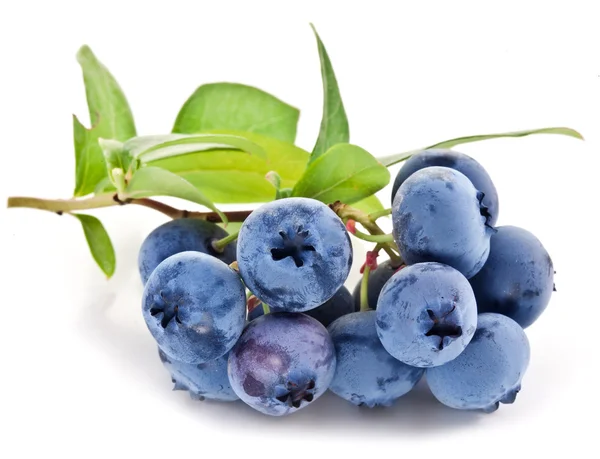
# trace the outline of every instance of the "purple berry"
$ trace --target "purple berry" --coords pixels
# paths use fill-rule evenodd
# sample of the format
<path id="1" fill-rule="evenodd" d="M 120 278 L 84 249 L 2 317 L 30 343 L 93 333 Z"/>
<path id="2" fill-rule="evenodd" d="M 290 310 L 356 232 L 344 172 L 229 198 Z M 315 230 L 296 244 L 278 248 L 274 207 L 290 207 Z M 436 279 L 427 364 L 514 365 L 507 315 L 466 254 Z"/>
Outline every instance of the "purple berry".
<path id="1" fill-rule="evenodd" d="M 229 377 L 233 390 L 246 404 L 265 414 L 276 416 L 291 414 L 308 405 L 319 397 L 327 390 L 335 372 L 335 349 L 326 328 L 313 318 L 297 313 L 271 313 L 255 319 L 247 326 L 238 342 L 230 353 L 228 368 Z"/>

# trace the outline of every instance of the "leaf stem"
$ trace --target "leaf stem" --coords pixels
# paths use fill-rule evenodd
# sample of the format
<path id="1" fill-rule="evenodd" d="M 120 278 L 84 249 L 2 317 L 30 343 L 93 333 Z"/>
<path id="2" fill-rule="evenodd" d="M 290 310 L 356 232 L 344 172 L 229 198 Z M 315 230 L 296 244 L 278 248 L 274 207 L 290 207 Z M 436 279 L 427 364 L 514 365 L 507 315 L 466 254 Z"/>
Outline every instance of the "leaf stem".
<path id="1" fill-rule="evenodd" d="M 361 281 L 360 300 L 360 312 L 364 312 L 369 310 L 368 297 L 368 284 L 370 271 L 370 267 L 366 264 L 363 271 L 363 276 Z"/>
<path id="2" fill-rule="evenodd" d="M 329 206 L 342 220 L 351 219 L 359 223 L 372 235 L 385 235 L 385 232 L 372 220 L 368 214 L 356 208 L 354 208 L 339 201 L 337 201 Z M 382 244 L 383 250 L 387 253 L 393 266 L 399 266 L 402 264 L 402 260 L 398 253 L 398 248 L 394 242 L 386 242 Z"/>
<path id="3" fill-rule="evenodd" d="M 392 208 L 388 208 L 386 209 L 368 214 L 369 219 L 373 221 L 375 221 L 379 218 L 385 216 L 391 215 L 392 211 Z"/>
<path id="4" fill-rule="evenodd" d="M 355 228 L 353 235 L 360 239 L 370 242 L 381 243 L 394 243 L 393 235 L 391 234 L 373 235 L 362 232 Z"/>
<path id="5" fill-rule="evenodd" d="M 211 244 L 212 248 L 219 253 L 222 253 L 227 245 L 230 243 L 235 241 L 238 237 L 239 231 L 236 231 L 221 239 L 213 241 Z"/>

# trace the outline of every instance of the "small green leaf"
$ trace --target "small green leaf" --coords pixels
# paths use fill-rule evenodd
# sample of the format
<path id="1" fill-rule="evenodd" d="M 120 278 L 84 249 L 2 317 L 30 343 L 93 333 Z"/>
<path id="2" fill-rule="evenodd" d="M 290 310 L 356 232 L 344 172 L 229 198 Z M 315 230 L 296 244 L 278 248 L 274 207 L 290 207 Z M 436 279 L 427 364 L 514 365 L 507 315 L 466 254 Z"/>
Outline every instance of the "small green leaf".
<path id="1" fill-rule="evenodd" d="M 319 135 L 315 144 L 310 161 L 312 162 L 336 144 L 349 142 L 349 128 L 346 113 L 342 101 L 338 85 L 329 56 L 314 26 L 311 23 L 317 42 L 320 59 L 323 88 L 323 111 Z"/>
<path id="2" fill-rule="evenodd" d="M 254 132 L 280 140 L 293 143 L 295 139 L 299 114 L 299 110 L 283 102 L 277 98 L 259 89 L 241 84 L 227 83 L 214 83 L 201 86 L 193 93 L 180 110 L 173 128 L 172 132 L 190 134 L 223 129 L 241 131 Z"/>
<path id="3" fill-rule="evenodd" d="M 125 175 L 129 169 L 132 160 L 127 151 L 124 150 L 124 143 L 110 139 L 105 139 L 99 138 L 98 142 L 103 152 L 108 173 L 109 180 L 119 193 L 123 192 L 125 188 Z"/>
<path id="4" fill-rule="evenodd" d="M 112 183 L 110 178 L 109 177 L 105 177 L 105 178 L 98 182 L 93 192 L 95 194 L 101 194 L 106 193 L 112 191 L 116 191 L 115 187 Z"/>
<path id="5" fill-rule="evenodd" d="M 331 148 L 309 165 L 303 175 L 294 188 L 292 196 L 302 196 L 317 199 L 325 203 L 331 203 L 338 200 L 348 204 L 354 203 L 370 196 L 387 185 L 390 179 L 389 171 L 369 153 L 360 147 L 348 144 L 337 144 Z"/>
<path id="6" fill-rule="evenodd" d="M 279 175 L 276 171 L 270 171 L 265 175 L 265 179 L 274 187 L 275 191 L 275 199 L 281 199 L 282 197 L 280 192 L 281 188 L 281 178 Z"/>
<path id="7" fill-rule="evenodd" d="M 167 170 L 156 167 L 145 167 L 136 171 L 129 183 L 124 194 L 124 199 L 133 198 L 141 198 L 157 196 L 167 196 L 179 198 L 194 202 L 202 205 L 218 213 L 223 222 L 227 222 L 225 215 L 216 208 L 212 202 L 208 199 L 193 185 L 183 178 Z"/>
<path id="8" fill-rule="evenodd" d="M 91 123 L 93 127 L 88 130 L 79 121 L 76 117 L 73 118 L 74 138 L 76 162 L 76 183 L 73 196 L 79 197 L 92 193 L 99 182 L 107 176 L 106 168 L 103 154 L 97 140 L 101 137 L 123 141 L 136 135 L 135 127 L 129 106 L 123 93 L 117 82 L 107 69 L 102 65 L 87 46 L 83 46 L 77 54 L 77 58 L 82 68 Z"/>
<path id="9" fill-rule="evenodd" d="M 109 236 L 101 222 L 95 217 L 89 215 L 77 213 L 72 215 L 80 221 L 91 253 L 94 259 L 100 268 L 106 275 L 109 279 L 114 274 L 116 263 L 116 258 L 114 249 Z"/>
<path id="10" fill-rule="evenodd" d="M 75 116 L 73 116 L 73 129 L 76 165 L 76 185 L 74 191 L 74 196 L 78 197 L 87 195 L 93 192 L 96 184 L 106 177 L 106 169 L 104 157 L 101 149 L 98 143 L 98 132 L 103 130 L 94 128 L 90 129 L 85 128 Z"/>
<path id="11" fill-rule="evenodd" d="M 385 208 L 378 198 L 374 195 L 373 195 L 352 204 L 352 207 L 357 208 L 368 214 L 383 211 Z"/>
<path id="12" fill-rule="evenodd" d="M 213 150 L 179 156 L 153 161 L 149 165 L 166 169 L 186 179 L 196 187 L 210 200 L 217 203 L 256 203 L 272 201 L 274 197 L 272 185 L 264 178 L 269 171 L 276 171 L 281 178 L 281 188 L 293 187 L 302 175 L 308 161 L 309 153 L 295 145 L 253 133 L 243 133 L 235 131 L 218 131 L 223 134 L 239 135 L 260 146 L 267 153 L 267 162 L 253 155 L 249 155 L 238 150 Z"/>
<path id="13" fill-rule="evenodd" d="M 135 136 L 136 132 L 134 121 L 129 105 L 122 90 L 116 80 L 104 65 L 98 60 L 89 47 L 84 45 L 80 49 L 77 54 L 77 59 L 82 69 L 90 118 L 92 120 L 98 117 L 107 119 L 104 125 L 105 130 L 100 136 L 106 138 L 112 138 L 123 141 Z"/>
<path id="14" fill-rule="evenodd" d="M 268 159 L 266 153 L 260 146 L 241 135 L 234 135 L 210 133 L 192 135 L 180 134 L 157 135 L 136 137 L 126 142 L 124 147 L 131 157 L 136 158 L 145 163 L 187 154 L 218 149 L 238 149 L 264 160 Z"/>
<path id="15" fill-rule="evenodd" d="M 554 127 L 552 128 L 545 128 L 529 130 L 517 131 L 496 134 L 480 135 L 461 137 L 437 143 L 428 147 L 422 149 L 405 152 L 380 158 L 381 162 L 388 167 L 403 161 L 409 158 L 416 153 L 424 149 L 439 148 L 451 148 L 457 145 L 481 141 L 490 139 L 510 137 L 522 137 L 535 134 L 555 134 L 568 136 L 583 140 L 582 134 L 570 128 L 562 127 Z"/>

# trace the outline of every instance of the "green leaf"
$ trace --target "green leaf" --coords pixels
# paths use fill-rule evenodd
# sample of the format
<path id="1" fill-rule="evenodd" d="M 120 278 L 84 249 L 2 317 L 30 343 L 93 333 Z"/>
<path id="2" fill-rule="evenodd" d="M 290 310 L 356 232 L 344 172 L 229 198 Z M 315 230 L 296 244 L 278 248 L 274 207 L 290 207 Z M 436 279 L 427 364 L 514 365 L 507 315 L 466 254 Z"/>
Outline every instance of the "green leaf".
<path id="1" fill-rule="evenodd" d="M 310 24 L 316 37 L 319 52 L 323 87 L 323 111 L 319 135 L 315 144 L 310 161 L 312 162 L 336 144 L 349 142 L 349 128 L 347 118 L 332 65 L 324 45 L 321 40 L 314 26 Z"/>
<path id="2" fill-rule="evenodd" d="M 103 152 L 110 181 L 120 194 L 125 188 L 125 176 L 131 164 L 132 160 L 127 151 L 125 151 L 123 143 L 112 139 L 105 139 L 99 138 L 98 142 Z"/>
<path id="3" fill-rule="evenodd" d="M 135 136 L 136 132 L 134 121 L 130 108 L 123 92 L 118 83 L 108 70 L 96 57 L 88 46 L 82 46 L 77 54 L 77 59 L 82 69 L 90 118 L 92 120 L 98 117 L 107 119 L 101 137 L 114 139 L 123 141 Z"/>
<path id="4" fill-rule="evenodd" d="M 245 133 L 234 131 L 217 131 L 222 134 L 239 135 L 258 145 L 266 152 L 267 162 L 253 155 L 249 155 L 238 150 L 214 150 L 195 153 L 149 162 L 150 165 L 168 170 L 184 178 L 195 186 L 210 200 L 217 203 L 258 203 L 272 201 L 274 197 L 273 187 L 264 177 L 270 171 L 275 171 L 280 175 L 282 188 L 293 187 L 302 175 L 308 161 L 309 153 L 295 145 L 253 133 Z"/>
<path id="5" fill-rule="evenodd" d="M 373 195 L 352 204 L 352 207 L 357 208 L 368 214 L 383 211 L 385 208 L 378 198 L 374 195 Z"/>
<path id="6" fill-rule="evenodd" d="M 171 157 L 217 149 L 237 149 L 256 156 L 264 161 L 267 157 L 266 152 L 260 146 L 241 135 L 209 133 L 191 135 L 181 134 L 157 135 L 136 137 L 126 142 L 124 147 L 132 158 L 136 158 L 145 163 Z"/>
<path id="7" fill-rule="evenodd" d="M 93 192 L 95 194 L 101 194 L 106 193 L 112 191 L 116 191 L 115 187 L 112 183 L 110 178 L 109 177 L 105 177 L 105 178 L 98 182 Z"/>
<path id="8" fill-rule="evenodd" d="M 217 209 L 211 201 L 207 198 L 193 185 L 183 178 L 173 173 L 158 167 L 145 167 L 136 171 L 129 183 L 124 193 L 124 198 L 141 198 L 157 196 L 167 196 L 179 198 L 194 202 L 202 205 L 218 213 L 223 222 L 227 222 L 225 215 Z"/>
<path id="9" fill-rule="evenodd" d="M 93 192 L 96 185 L 107 176 L 104 156 L 98 142 L 98 132 L 103 130 L 94 128 L 88 130 L 82 125 L 76 116 L 73 116 L 73 129 L 76 165 L 76 185 L 74 191 L 74 196 L 78 197 L 87 195 Z"/>
<path id="10" fill-rule="evenodd" d="M 180 110 L 173 128 L 172 132 L 190 134 L 211 131 L 219 129 L 254 132 L 280 140 L 293 143 L 295 139 L 299 114 L 299 110 L 283 102 L 277 98 L 259 89 L 241 84 L 227 83 L 214 83 L 201 86 L 193 93 Z"/>
<path id="11" fill-rule="evenodd" d="M 73 120 L 76 166 L 76 183 L 73 196 L 82 196 L 92 193 L 95 187 L 106 175 L 106 168 L 103 154 L 98 144 L 98 138 L 116 139 L 123 141 L 136 135 L 134 121 L 127 101 L 120 87 L 112 75 L 96 58 L 89 47 L 83 46 L 76 56 L 82 69 L 90 118 L 93 127 L 87 130 L 75 116 Z"/>
<path id="12" fill-rule="evenodd" d="M 80 221 L 91 253 L 94 259 L 100 268 L 106 275 L 109 279 L 114 274 L 116 263 L 116 258 L 114 249 L 109 236 L 101 222 L 95 217 L 89 215 L 77 213 L 72 215 Z"/>
<path id="13" fill-rule="evenodd" d="M 490 139 L 510 137 L 522 137 L 535 134 L 555 134 L 568 136 L 583 140 L 582 134 L 570 128 L 562 127 L 554 127 L 552 128 L 546 128 L 518 131 L 503 133 L 484 135 L 478 135 L 462 137 L 440 142 L 425 148 L 424 149 L 439 148 L 451 148 L 457 145 L 481 141 Z M 419 149 L 380 158 L 380 160 L 384 165 L 389 166 L 396 164 L 409 158 L 416 153 L 423 150 Z"/>
<path id="14" fill-rule="evenodd" d="M 369 153 L 360 147 L 348 144 L 339 144 L 332 147 L 308 166 L 302 177 L 293 189 L 293 196 L 302 196 L 317 199 L 325 203 L 331 203 L 338 200 L 348 204 L 354 203 L 370 196 L 387 185 L 390 179 L 389 171 Z"/>
<path id="15" fill-rule="evenodd" d="M 270 171 L 265 175 L 265 179 L 274 187 L 275 191 L 275 199 L 280 199 L 283 197 L 280 195 L 281 185 L 281 178 L 277 172 L 275 171 Z"/>

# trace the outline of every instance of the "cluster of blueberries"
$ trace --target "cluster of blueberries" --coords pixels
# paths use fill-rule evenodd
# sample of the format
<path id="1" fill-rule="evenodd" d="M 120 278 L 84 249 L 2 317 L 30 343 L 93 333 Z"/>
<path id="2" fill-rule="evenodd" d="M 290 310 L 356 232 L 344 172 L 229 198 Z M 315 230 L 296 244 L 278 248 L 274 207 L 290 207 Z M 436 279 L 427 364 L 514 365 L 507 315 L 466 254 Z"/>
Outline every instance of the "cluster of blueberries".
<path id="1" fill-rule="evenodd" d="M 191 219 L 174 220 L 155 229 L 142 244 L 139 257 L 140 274 L 144 283 L 143 314 L 148 327 L 158 344 L 160 358 L 170 372 L 176 389 L 187 390 L 193 398 L 230 401 L 239 399 L 260 412 L 277 416 L 293 413 L 319 398 L 327 389 L 354 404 L 367 406 L 388 405 L 411 390 L 427 372 L 426 380 L 435 398 L 451 408 L 490 411 L 515 400 L 530 358 L 529 344 L 523 329 L 532 324 L 546 308 L 554 288 L 552 260 L 538 239 L 526 230 L 511 226 L 494 227 L 498 213 L 498 196 L 491 179 L 480 164 L 464 154 L 448 150 L 425 150 L 411 157 L 400 170 L 393 187 L 393 235 L 403 261 L 398 267 L 388 260 L 369 273 L 367 284 L 359 282 L 352 295 L 344 286 L 354 258 L 346 225 L 327 205 L 309 198 L 286 198 L 267 203 L 251 213 L 240 228 L 238 240 L 217 251 L 214 243 L 228 234 L 214 223 Z M 368 308 L 360 310 L 361 285 L 367 286 Z"/>

